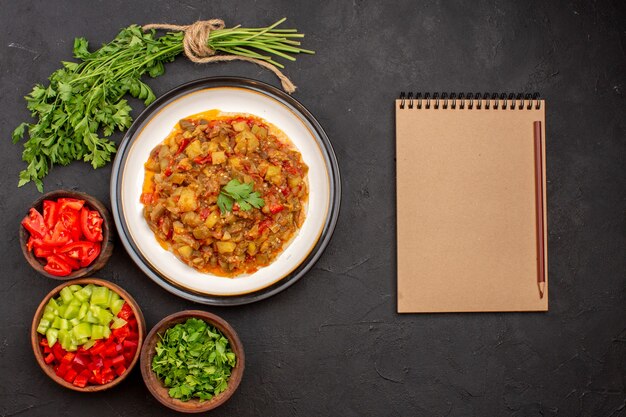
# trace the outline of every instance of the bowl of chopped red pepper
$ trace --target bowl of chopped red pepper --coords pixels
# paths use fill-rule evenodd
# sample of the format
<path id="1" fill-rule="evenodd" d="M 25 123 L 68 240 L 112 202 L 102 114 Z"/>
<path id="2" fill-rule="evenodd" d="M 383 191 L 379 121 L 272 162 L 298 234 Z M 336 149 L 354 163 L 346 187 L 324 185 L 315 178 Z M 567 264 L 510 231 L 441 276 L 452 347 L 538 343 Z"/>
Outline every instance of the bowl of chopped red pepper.
<path id="1" fill-rule="evenodd" d="M 145 336 L 146 328 L 144 317 L 136 301 L 125 290 L 110 282 L 95 278 L 85 278 L 67 282 L 53 289 L 43 300 L 36 311 L 31 328 L 31 344 L 38 363 L 45 373 L 58 384 L 70 389 L 83 392 L 93 392 L 105 390 L 116 385 L 126 378 L 138 361 Z"/>
<path id="2" fill-rule="evenodd" d="M 88 275 L 102 268 L 111 256 L 113 248 L 113 233 L 110 227 L 112 223 L 109 211 L 102 203 L 90 195 L 76 191 L 58 190 L 46 194 L 35 201 L 21 222 L 20 231 L 20 241 L 24 257 L 34 269 L 46 277 L 62 280 L 78 278 Z"/>

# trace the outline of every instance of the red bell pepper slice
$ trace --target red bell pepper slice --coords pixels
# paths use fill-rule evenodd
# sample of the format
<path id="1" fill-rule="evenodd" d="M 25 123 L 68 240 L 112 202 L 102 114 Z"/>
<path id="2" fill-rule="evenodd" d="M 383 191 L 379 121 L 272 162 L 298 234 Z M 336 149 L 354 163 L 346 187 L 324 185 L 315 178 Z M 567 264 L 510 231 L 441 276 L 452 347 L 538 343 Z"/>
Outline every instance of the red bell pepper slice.
<path id="1" fill-rule="evenodd" d="M 55 358 L 54 354 L 50 353 L 44 358 L 44 360 L 46 364 L 51 364 L 55 359 Z"/>
<path id="2" fill-rule="evenodd" d="M 73 385 L 78 387 L 83 388 L 87 385 L 89 376 L 81 373 L 77 376 L 76 377 L 73 382 Z"/>
<path id="3" fill-rule="evenodd" d="M 191 140 L 186 138 L 182 140 L 177 151 L 176 152 L 174 156 L 178 156 L 180 154 L 184 151 L 191 141 Z"/>
<path id="4" fill-rule="evenodd" d="M 80 354 L 76 354 L 73 359 L 72 363 L 75 368 L 80 368 L 80 370 L 86 368 L 89 360 L 88 358 Z"/>
<path id="5" fill-rule="evenodd" d="M 72 383 L 78 374 L 78 372 L 72 368 L 69 368 L 63 377 L 63 379 L 67 382 Z"/>
<path id="6" fill-rule="evenodd" d="M 56 359 L 56 360 L 61 361 L 64 356 L 66 352 L 61 346 L 60 343 L 54 343 L 56 344 L 52 347 L 52 351 Z"/>
<path id="7" fill-rule="evenodd" d="M 115 373 L 119 376 L 121 376 L 125 371 L 126 373 L 127 368 L 126 367 L 122 365 L 115 368 Z"/>
<path id="8" fill-rule="evenodd" d="M 23 219 L 21 223 L 29 232 L 33 236 L 37 238 L 42 238 L 45 236 L 47 229 L 45 225 L 44 218 L 35 208 L 31 208 L 28 215 Z"/>
<path id="9" fill-rule="evenodd" d="M 129 336 L 130 336 L 131 332 L 127 325 L 120 328 L 112 330 L 112 336 L 116 338 L 118 341 L 122 342 Z M 120 351 L 124 349 L 123 348 L 121 344 L 117 345 L 120 346 Z"/>
<path id="10" fill-rule="evenodd" d="M 270 211 L 272 214 L 276 214 L 282 211 L 283 211 L 284 207 L 282 204 L 273 204 L 271 205 L 270 206 Z"/>
<path id="11" fill-rule="evenodd" d="M 80 214 L 80 224 L 82 231 L 87 240 L 94 242 L 99 242 L 103 240 L 103 233 L 102 229 L 103 219 L 97 211 L 88 210 L 86 207 L 83 207 Z"/>
<path id="12" fill-rule="evenodd" d="M 112 366 L 115 367 L 122 365 L 125 363 L 125 359 L 123 355 L 121 354 L 112 359 Z"/>
<path id="13" fill-rule="evenodd" d="M 136 331 L 137 329 L 137 320 L 133 318 L 132 319 L 132 315 L 131 318 L 127 321 L 127 325 L 131 328 L 129 329 Z"/>
<path id="14" fill-rule="evenodd" d="M 121 343 L 117 344 L 115 344 L 111 343 L 106 349 L 104 353 L 104 355 L 111 358 L 117 356 L 118 354 L 123 352 L 123 347 Z M 112 331 L 112 332 L 113 336 L 117 338 L 113 333 L 117 331 L 123 329 L 121 328 L 122 329 L 117 329 Z M 126 327 L 125 325 L 123 328 Z M 106 368 L 106 363 L 105 366 Z"/>
<path id="15" fill-rule="evenodd" d="M 152 203 L 154 200 L 154 193 L 151 193 L 145 192 L 141 194 L 140 198 L 140 202 L 145 205 L 147 205 L 152 204 Z"/>
<path id="16" fill-rule="evenodd" d="M 122 308 L 118 314 L 118 318 L 119 317 L 127 321 L 128 321 L 132 314 L 133 315 L 134 315 L 132 309 L 129 304 L 129 303 L 125 302 Z"/>
<path id="17" fill-rule="evenodd" d="M 114 372 L 111 368 L 108 368 L 103 371 L 102 372 L 102 380 L 103 380 L 102 384 L 105 384 L 113 380 L 115 377 L 116 376 Z"/>
<path id="18" fill-rule="evenodd" d="M 62 378 L 64 377 L 70 368 L 69 364 L 61 364 L 57 367 L 56 371 L 56 375 Z"/>
<path id="19" fill-rule="evenodd" d="M 71 364 L 75 356 L 75 354 L 71 352 L 66 352 L 62 359 L 61 360 L 61 364 Z"/>
<path id="20" fill-rule="evenodd" d="M 272 220 L 268 219 L 264 220 L 259 224 L 259 229 L 258 229 L 261 234 L 273 224 Z"/>
<path id="21" fill-rule="evenodd" d="M 49 200 L 44 200 L 43 205 L 43 217 L 45 225 L 48 229 L 52 229 L 56 223 L 58 219 L 58 213 L 59 215 L 58 207 L 57 203 L 53 201 Z"/>
<path id="22" fill-rule="evenodd" d="M 101 373 L 99 369 L 92 371 L 92 374 L 89 379 L 89 382 L 95 384 L 99 383 L 99 382 L 101 379 Z"/>
<path id="23" fill-rule="evenodd" d="M 98 341 L 95 345 L 88 350 L 89 354 L 93 356 L 98 355 L 103 352 L 106 348 L 106 347 L 105 343 Z"/>
<path id="24" fill-rule="evenodd" d="M 65 276 L 69 275 L 72 271 L 71 267 L 64 260 L 59 257 L 55 255 L 50 255 L 52 256 L 47 257 L 47 263 L 44 267 L 44 270 L 52 275 L 59 276 Z"/>
<path id="25" fill-rule="evenodd" d="M 126 352 L 123 354 L 126 360 L 126 364 L 129 365 L 131 364 L 134 358 L 135 354 L 135 352 Z"/>
<path id="26" fill-rule="evenodd" d="M 92 372 L 100 369 L 104 366 L 104 362 L 103 360 L 100 356 L 96 356 L 91 358 L 93 359 L 87 365 L 88 369 L 92 371 Z"/>
<path id="27" fill-rule="evenodd" d="M 203 165 L 204 164 L 210 163 L 212 162 L 212 158 L 211 154 L 206 155 L 208 156 L 203 157 L 199 156 L 193 159 L 193 161 L 197 164 Z"/>
<path id="28" fill-rule="evenodd" d="M 133 352 L 137 349 L 138 345 L 137 341 L 125 340 L 123 342 L 123 347 L 125 352 L 133 351 Z"/>

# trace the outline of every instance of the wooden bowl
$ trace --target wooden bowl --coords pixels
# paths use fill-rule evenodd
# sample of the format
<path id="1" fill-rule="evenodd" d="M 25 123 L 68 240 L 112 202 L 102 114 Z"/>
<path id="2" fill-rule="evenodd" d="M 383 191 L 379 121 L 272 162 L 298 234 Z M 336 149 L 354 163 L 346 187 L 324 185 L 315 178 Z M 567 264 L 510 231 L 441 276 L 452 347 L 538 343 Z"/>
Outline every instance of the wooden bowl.
<path id="1" fill-rule="evenodd" d="M 245 366 L 245 356 L 242 344 L 234 329 L 223 319 L 213 314 L 198 310 L 186 310 L 167 316 L 154 326 L 147 336 L 141 352 L 141 370 L 144 381 L 148 389 L 157 400 L 164 405 L 176 411 L 187 413 L 197 413 L 209 411 L 223 404 L 231 397 L 238 387 L 242 378 Z M 160 339 L 159 335 L 175 325 L 184 322 L 191 317 L 201 319 L 219 329 L 229 341 L 232 350 L 235 354 L 237 359 L 236 364 L 231 373 L 226 390 L 210 400 L 201 402 L 195 398 L 185 402 L 171 397 L 168 393 L 169 389 L 164 386 L 162 382 L 152 370 L 152 361 L 155 354 L 155 346 Z"/>
<path id="2" fill-rule="evenodd" d="M 19 232 L 20 244 L 24 257 L 35 270 L 46 277 L 58 280 L 68 280 L 83 277 L 91 274 L 103 268 L 111 256 L 113 251 L 113 223 L 108 209 L 97 199 L 87 194 L 81 192 L 65 190 L 58 190 L 44 194 L 30 206 L 36 209 L 43 215 L 43 200 L 56 200 L 60 198 L 74 198 L 84 200 L 86 206 L 99 212 L 104 221 L 102 226 L 103 232 L 103 240 L 101 243 L 101 252 L 97 258 L 88 266 L 71 272 L 69 275 L 61 277 L 50 274 L 44 270 L 45 260 L 41 258 L 36 257 L 33 252 L 27 249 L 27 244 L 30 234 L 20 223 Z M 28 209 L 24 215 L 28 215 Z"/>
<path id="3" fill-rule="evenodd" d="M 145 339 L 146 331 L 146 326 L 144 317 L 138 304 L 130 294 L 120 287 L 108 281 L 96 278 L 83 278 L 63 283 L 52 290 L 47 295 L 42 301 L 35 313 L 31 327 L 31 344 L 36 359 L 39 365 L 48 376 L 57 383 L 69 389 L 81 392 L 96 392 L 106 390 L 115 386 L 125 379 L 139 360 L 142 345 Z M 134 358 L 124 373 L 105 385 L 88 385 L 82 388 L 73 385 L 55 374 L 52 366 L 45 363 L 44 357 L 40 343 L 44 337 L 36 331 L 39 321 L 43 314 L 44 309 L 50 299 L 57 296 L 63 288 L 74 284 L 81 285 L 93 284 L 100 286 L 104 286 L 115 292 L 131 306 L 138 324 L 138 346 Z"/>

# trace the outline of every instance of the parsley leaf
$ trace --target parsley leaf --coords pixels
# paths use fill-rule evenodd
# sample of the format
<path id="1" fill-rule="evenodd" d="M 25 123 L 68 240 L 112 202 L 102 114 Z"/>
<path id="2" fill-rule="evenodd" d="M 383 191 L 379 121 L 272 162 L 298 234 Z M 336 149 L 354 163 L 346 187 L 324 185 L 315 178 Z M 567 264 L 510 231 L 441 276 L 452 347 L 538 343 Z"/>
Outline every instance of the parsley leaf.
<path id="1" fill-rule="evenodd" d="M 230 342 L 220 331 L 202 320 L 192 318 L 167 330 L 161 337 L 155 348 L 156 353 L 152 361 L 152 369 L 168 389 L 169 396 L 183 401 L 187 401 L 192 398 L 197 398 L 202 401 L 209 400 L 214 396 L 226 390 L 228 386 L 228 380 L 237 360 L 236 356 L 230 347 Z"/>
<path id="2" fill-rule="evenodd" d="M 234 200 L 229 196 L 225 194 L 221 193 L 218 196 L 217 203 L 222 213 L 225 213 L 231 211 L 234 203 Z"/>
<path id="3" fill-rule="evenodd" d="M 265 201 L 260 196 L 259 192 L 253 192 L 254 183 L 242 183 L 235 178 L 223 187 L 218 197 L 217 203 L 222 213 L 232 211 L 233 205 L 236 201 L 242 211 L 249 211 L 253 207 L 258 209 L 265 205 Z"/>
<path id="4" fill-rule="evenodd" d="M 252 192 L 253 188 L 253 183 L 241 183 L 237 180 L 233 178 L 227 185 L 223 187 L 223 192 L 228 194 L 232 197 L 237 200 L 244 199 Z"/>

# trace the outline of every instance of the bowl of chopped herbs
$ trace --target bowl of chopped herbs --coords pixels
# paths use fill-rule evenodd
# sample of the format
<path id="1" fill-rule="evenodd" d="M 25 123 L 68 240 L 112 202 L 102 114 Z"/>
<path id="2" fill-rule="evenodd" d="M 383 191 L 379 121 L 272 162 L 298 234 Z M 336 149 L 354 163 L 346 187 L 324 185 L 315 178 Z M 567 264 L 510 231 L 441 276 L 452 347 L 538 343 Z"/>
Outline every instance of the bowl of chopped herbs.
<path id="1" fill-rule="evenodd" d="M 219 406 L 228 400 L 237 389 L 242 378 L 245 365 L 245 357 L 242 344 L 234 329 L 223 319 L 206 311 L 194 310 L 186 310 L 167 316 L 154 326 L 146 338 L 140 356 L 142 376 L 147 387 L 154 397 L 162 404 L 176 411 L 190 413 L 205 412 Z"/>

